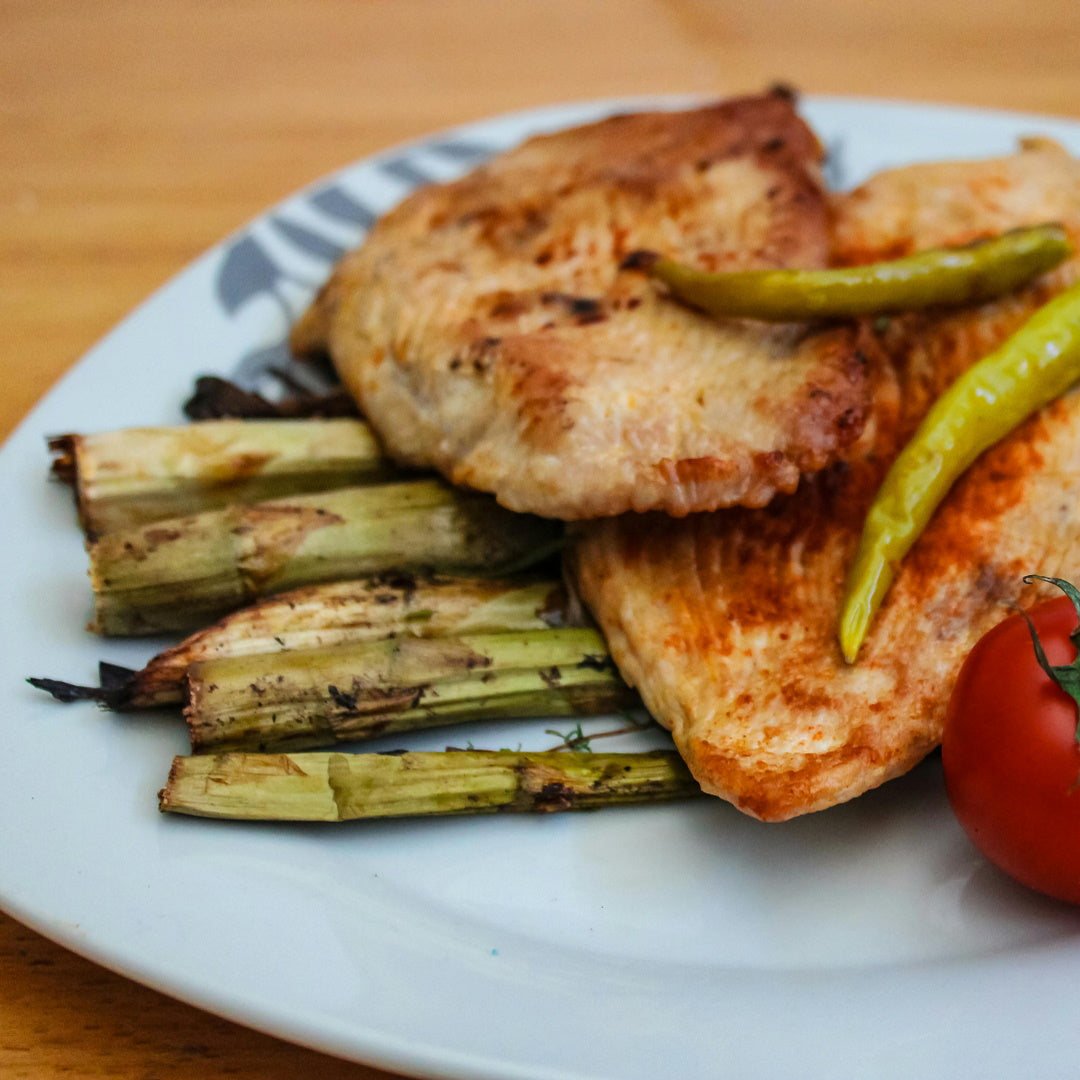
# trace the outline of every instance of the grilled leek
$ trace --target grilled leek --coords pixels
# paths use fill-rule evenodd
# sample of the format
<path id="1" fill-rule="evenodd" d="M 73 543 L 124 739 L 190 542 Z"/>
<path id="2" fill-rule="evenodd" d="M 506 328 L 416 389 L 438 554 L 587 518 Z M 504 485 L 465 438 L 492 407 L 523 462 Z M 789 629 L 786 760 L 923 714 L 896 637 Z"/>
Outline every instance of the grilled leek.
<path id="1" fill-rule="evenodd" d="M 406 730 L 488 719 L 605 714 L 639 704 L 636 694 L 622 681 L 599 633 L 591 628 L 545 629 L 512 633 L 462 634 L 431 638 L 405 637 L 331 648 L 206 660 L 189 666 L 187 674 L 188 701 L 185 712 L 193 752 L 258 751 L 320 747 Z"/>
<path id="2" fill-rule="evenodd" d="M 399 474 L 384 456 L 369 425 L 358 419 L 323 420 L 215 420 L 176 426 L 133 428 L 95 434 L 67 434 L 51 438 L 52 476 L 72 485 L 82 528 L 92 537 L 150 522 L 220 508 L 236 502 L 247 503 L 386 480 Z"/>
<path id="3" fill-rule="evenodd" d="M 201 660 L 322 648 L 402 636 L 436 637 L 448 634 L 529 630 L 585 624 L 583 611 L 568 589 L 554 579 L 515 578 L 503 579 L 438 577 L 395 572 L 362 579 L 307 587 L 265 599 L 230 614 L 153 657 L 141 670 L 131 670 L 103 663 L 100 687 L 79 686 L 53 679 L 32 678 L 28 681 L 64 701 L 93 700 L 116 710 L 139 709 L 182 703 L 182 684 L 189 666 Z"/>
<path id="4" fill-rule="evenodd" d="M 96 611 L 89 628 L 103 635 L 125 636 L 194 629 L 261 597 L 320 582 L 350 579 L 390 570 L 500 574 L 526 566 L 555 551 L 562 543 L 562 524 L 505 510 L 485 495 L 457 490 L 438 480 L 413 481 L 351 488 L 227 508 L 108 533 L 88 545 Z"/>
<path id="5" fill-rule="evenodd" d="M 678 800 L 700 794 L 700 789 L 677 754 L 669 751 L 613 754 L 600 753 L 485 751 L 454 751 L 389 754 L 302 753 L 296 754 L 227 754 L 175 758 L 166 784 L 159 794 L 159 809 L 164 812 L 227 819 L 336 822 L 352 819 L 510 812 L 542 812 L 594 809 L 614 805 Z"/>

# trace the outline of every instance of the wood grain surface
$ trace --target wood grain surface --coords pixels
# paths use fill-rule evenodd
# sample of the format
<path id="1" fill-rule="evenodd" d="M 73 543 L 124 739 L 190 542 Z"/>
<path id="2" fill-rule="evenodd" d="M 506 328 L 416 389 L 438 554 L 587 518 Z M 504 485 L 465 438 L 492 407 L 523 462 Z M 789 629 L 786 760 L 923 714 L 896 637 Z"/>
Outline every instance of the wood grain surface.
<path id="1" fill-rule="evenodd" d="M 1073 0 L 904 0 L 401 0 L 93 0 L 2 0 L 0 46 L 0 317 L 4 343 L 0 430 L 5 437 L 58 377 L 136 304 L 211 244 L 296 188 L 346 163 L 401 140 L 486 115 L 560 101 L 667 92 L 728 94 L 784 81 L 804 91 L 963 103 L 1080 116 L 1080 5 Z M 376 1080 L 389 1074 L 322 1056 L 218 1019 L 96 967 L 0 914 L 0 1075 L 7 1080 L 53 1080 L 60 1077 L 276 1080 L 298 1076 Z"/>

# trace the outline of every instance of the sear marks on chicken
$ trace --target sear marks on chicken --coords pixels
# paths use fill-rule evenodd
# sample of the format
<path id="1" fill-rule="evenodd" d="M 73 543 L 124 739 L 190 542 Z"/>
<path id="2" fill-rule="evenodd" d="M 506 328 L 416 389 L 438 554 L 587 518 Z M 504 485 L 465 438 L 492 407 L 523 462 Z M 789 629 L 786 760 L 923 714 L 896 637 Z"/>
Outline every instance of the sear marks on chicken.
<path id="1" fill-rule="evenodd" d="M 457 484 L 491 492 L 510 509 L 573 520 L 655 509 L 676 516 L 733 505 L 761 506 L 835 460 L 861 433 L 869 405 L 869 378 L 853 326 L 812 327 L 711 319 L 664 297 L 643 273 L 623 264 L 637 250 L 657 252 L 706 269 L 819 268 L 830 258 L 829 204 L 820 179 L 821 145 L 781 92 L 684 111 L 620 115 L 568 131 L 535 137 L 460 180 L 419 190 L 379 221 L 362 246 L 344 258 L 292 335 L 297 352 L 327 351 L 390 455 L 407 466 L 434 467 Z"/>

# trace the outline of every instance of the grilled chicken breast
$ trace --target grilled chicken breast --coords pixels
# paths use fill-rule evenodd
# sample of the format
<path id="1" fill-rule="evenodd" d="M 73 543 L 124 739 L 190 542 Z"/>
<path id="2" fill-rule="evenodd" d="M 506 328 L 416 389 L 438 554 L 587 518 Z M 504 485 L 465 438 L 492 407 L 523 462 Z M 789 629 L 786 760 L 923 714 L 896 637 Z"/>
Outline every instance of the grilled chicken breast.
<path id="1" fill-rule="evenodd" d="M 785 96 L 773 93 L 692 110 L 615 116 L 587 126 L 533 139 L 459 181 L 421 189 L 379 222 L 362 246 L 344 259 L 292 335 L 296 351 L 327 350 L 392 457 L 410 466 L 434 466 L 457 484 L 489 491 L 510 508 L 569 520 L 657 509 L 675 515 L 733 505 L 760 506 L 833 460 L 861 432 L 870 396 L 853 329 L 714 321 L 661 296 L 642 273 L 620 268 L 627 254 L 644 248 L 707 268 L 821 267 L 829 257 L 828 205 L 819 177 L 820 145 Z"/>
<path id="2" fill-rule="evenodd" d="M 783 820 L 849 799 L 911 768 L 939 742 L 947 700 L 960 664 L 975 641 L 1009 612 L 1009 603 L 1034 599 L 1020 579 L 1029 572 L 1076 578 L 1080 565 L 1080 394 L 1074 392 L 1036 416 L 980 459 L 954 488 L 900 569 L 856 664 L 845 665 L 836 640 L 844 581 L 866 512 L 889 465 L 933 400 L 958 374 L 1013 332 L 1036 306 L 1080 275 L 1076 257 L 1014 297 L 976 308 L 891 319 L 869 359 L 875 404 L 872 421 L 844 461 L 804 481 L 797 492 L 762 509 L 724 511 L 673 520 L 656 514 L 583 525 L 573 562 L 582 596 L 599 621 L 622 673 L 666 726 L 702 787 L 764 821 Z M 961 243 L 1008 228 L 1058 219 L 1080 243 L 1080 164 L 1052 147 L 1036 144 L 1003 160 L 920 166 L 883 173 L 836 203 L 835 259 L 853 265 L 943 244 Z"/>

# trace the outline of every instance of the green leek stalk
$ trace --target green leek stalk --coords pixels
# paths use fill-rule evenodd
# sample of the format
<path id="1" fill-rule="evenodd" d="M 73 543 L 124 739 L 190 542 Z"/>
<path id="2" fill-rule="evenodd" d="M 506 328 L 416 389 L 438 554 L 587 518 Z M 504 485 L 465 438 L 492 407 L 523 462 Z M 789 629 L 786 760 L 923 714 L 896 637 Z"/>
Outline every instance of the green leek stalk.
<path id="1" fill-rule="evenodd" d="M 78 686 L 52 679 L 33 678 L 28 681 L 64 701 L 93 700 L 117 711 L 179 704 L 184 700 L 183 683 L 188 667 L 200 660 L 322 648 L 402 636 L 435 637 L 448 634 L 528 630 L 584 624 L 584 613 L 573 595 L 557 580 L 520 577 L 504 579 L 440 577 L 396 573 L 313 586 L 270 597 L 232 613 L 154 656 L 143 668 L 135 671 L 103 663 L 101 687 Z"/>
<path id="2" fill-rule="evenodd" d="M 159 808 L 164 812 L 214 818 L 279 821 L 343 821 L 351 819 L 514 812 L 550 812 L 682 799 L 700 794 L 700 789 L 677 754 L 667 751 L 636 753 L 515 752 L 493 751 L 410 752 L 390 755 L 329 752 L 286 754 L 239 753 L 175 758 L 165 787 L 159 794 Z"/>
<path id="3" fill-rule="evenodd" d="M 370 426 L 358 419 L 305 419 L 297 420 L 212 420 L 177 426 L 133 428 L 94 434 L 67 434 L 49 439 L 54 456 L 51 474 L 74 488 L 81 526 L 90 537 L 155 521 L 216 509 L 238 502 L 247 503 L 386 480 L 399 475 L 382 452 Z"/>
<path id="4" fill-rule="evenodd" d="M 457 490 L 436 479 L 350 488 L 210 511 L 106 534 L 88 545 L 96 611 L 89 629 L 113 637 L 194 629 L 261 597 L 320 582 L 339 581 L 394 570 L 497 575 L 525 567 L 556 550 L 562 543 L 562 524 L 505 510 L 485 495 Z"/>
<path id="5" fill-rule="evenodd" d="M 581 627 L 424 638 L 404 637 L 324 649 L 206 660 L 191 665 L 187 672 L 188 703 L 185 712 L 193 752 L 292 750 L 327 746 L 407 730 L 488 719 L 605 714 L 640 704 L 636 695 L 621 679 L 598 631 Z"/>

